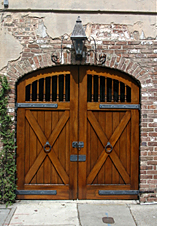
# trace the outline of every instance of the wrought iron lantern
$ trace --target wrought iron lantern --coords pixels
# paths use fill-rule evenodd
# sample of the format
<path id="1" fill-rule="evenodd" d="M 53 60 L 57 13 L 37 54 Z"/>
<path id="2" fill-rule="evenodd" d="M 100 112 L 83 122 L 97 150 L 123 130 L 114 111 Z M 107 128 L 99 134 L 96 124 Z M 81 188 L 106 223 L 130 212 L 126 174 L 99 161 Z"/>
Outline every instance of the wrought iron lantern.
<path id="1" fill-rule="evenodd" d="M 71 37 L 70 37 L 72 41 L 76 56 L 77 61 L 78 60 L 82 60 L 84 46 L 85 44 L 86 39 L 87 41 L 87 35 L 86 37 L 85 31 L 83 27 L 82 22 L 80 18 L 80 17 L 79 15 L 76 21 L 76 23 L 73 30 Z"/>
<path id="2" fill-rule="evenodd" d="M 79 61 L 82 61 L 83 58 L 87 56 L 90 56 L 90 53 L 93 52 L 95 56 L 95 63 L 103 65 L 105 63 L 106 59 L 106 54 L 99 54 L 99 57 L 97 57 L 97 53 L 96 42 L 94 38 L 95 37 L 90 36 L 90 37 L 88 40 L 81 20 L 79 15 L 78 17 L 71 36 L 70 39 L 72 40 L 72 44 L 74 44 L 70 47 L 63 47 L 63 42 L 64 38 L 62 35 L 61 44 L 61 57 L 58 57 L 56 54 L 52 54 L 51 57 L 52 62 L 53 62 L 57 65 L 62 63 L 62 58 L 63 52 L 64 50 L 68 50 L 68 52 L 75 52 L 75 59 Z M 85 48 L 85 43 L 87 39 L 90 44 L 91 39 L 93 40 L 94 48 L 89 50 L 88 51 L 86 46 Z"/>

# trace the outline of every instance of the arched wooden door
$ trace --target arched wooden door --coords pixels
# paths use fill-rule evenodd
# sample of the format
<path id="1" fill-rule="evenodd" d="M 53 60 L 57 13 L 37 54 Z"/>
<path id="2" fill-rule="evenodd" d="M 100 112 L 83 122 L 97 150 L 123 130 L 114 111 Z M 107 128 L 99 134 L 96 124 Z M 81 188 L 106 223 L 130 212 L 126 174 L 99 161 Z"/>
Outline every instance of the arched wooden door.
<path id="1" fill-rule="evenodd" d="M 129 199 L 137 199 L 138 190 L 139 166 L 139 86 L 129 76 L 114 70 L 114 71 L 103 68 L 84 66 L 67 66 L 65 67 L 55 67 L 31 74 L 22 79 L 17 86 L 17 171 L 18 185 L 17 196 L 18 199 Z"/>

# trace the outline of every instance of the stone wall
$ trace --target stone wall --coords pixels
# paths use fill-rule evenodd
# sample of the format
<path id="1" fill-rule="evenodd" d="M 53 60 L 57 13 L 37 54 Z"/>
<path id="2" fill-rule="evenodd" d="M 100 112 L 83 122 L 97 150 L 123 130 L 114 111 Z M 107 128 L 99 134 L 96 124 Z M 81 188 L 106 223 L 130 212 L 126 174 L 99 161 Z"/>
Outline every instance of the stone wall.
<path id="1" fill-rule="evenodd" d="M 94 48 L 93 36 L 96 41 L 98 54 L 106 54 L 107 58 L 105 64 L 106 67 L 118 69 L 128 73 L 140 81 L 141 85 L 141 123 L 140 160 L 140 190 L 145 191 L 155 191 L 151 193 L 142 194 L 140 198 L 140 202 L 149 202 L 156 201 L 157 175 L 157 48 L 155 15 L 152 15 L 144 20 L 131 23 L 120 23 L 108 22 L 94 23 L 89 20 L 82 20 L 89 40 L 86 43 L 87 50 Z M 71 58 L 71 54 L 67 48 L 71 48 L 70 36 L 77 16 L 72 14 L 72 18 L 76 16 L 72 22 L 72 27 L 69 32 L 51 35 L 52 27 L 48 29 L 47 24 L 52 16 L 56 22 L 59 14 L 54 12 L 55 16 L 50 13 L 50 18 L 44 13 L 36 12 L 32 13 L 14 12 L 1 12 L 1 23 L 0 36 L 3 41 L 0 48 L 2 51 L 0 55 L 0 75 L 6 75 L 11 87 L 9 102 L 9 112 L 14 118 L 16 113 L 15 108 L 16 88 L 16 82 L 27 73 L 31 72 L 35 70 L 55 65 L 51 60 L 51 56 L 54 52 L 59 58 L 59 65 L 76 64 Z M 86 64 L 97 65 L 94 54 L 91 53 L 82 64 Z M 147 30 L 143 30 L 143 26 L 147 25 Z M 61 56 L 61 42 L 63 48 L 63 52 Z M 102 21 L 101 15 L 97 20 Z M 153 22 L 148 25 L 146 21 Z"/>

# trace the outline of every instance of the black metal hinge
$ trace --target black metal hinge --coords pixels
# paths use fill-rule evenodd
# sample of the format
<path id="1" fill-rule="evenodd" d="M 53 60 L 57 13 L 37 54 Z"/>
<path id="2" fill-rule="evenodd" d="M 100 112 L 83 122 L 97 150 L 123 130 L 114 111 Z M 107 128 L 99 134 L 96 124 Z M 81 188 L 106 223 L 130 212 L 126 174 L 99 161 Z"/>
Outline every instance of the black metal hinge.
<path id="1" fill-rule="evenodd" d="M 57 191 L 55 190 L 16 190 L 16 195 L 56 195 L 57 193 Z"/>
<path id="2" fill-rule="evenodd" d="M 148 191 L 132 190 L 99 190 L 99 195 L 138 195 L 144 193 L 154 193 L 154 191 Z"/>

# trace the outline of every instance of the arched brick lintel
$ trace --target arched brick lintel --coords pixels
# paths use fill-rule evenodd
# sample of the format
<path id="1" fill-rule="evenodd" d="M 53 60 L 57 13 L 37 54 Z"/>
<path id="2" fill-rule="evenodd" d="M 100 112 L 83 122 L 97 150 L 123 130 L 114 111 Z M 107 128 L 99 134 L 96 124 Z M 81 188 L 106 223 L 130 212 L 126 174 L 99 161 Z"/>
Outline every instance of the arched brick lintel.
<path id="1" fill-rule="evenodd" d="M 14 62 L 8 64 L 7 69 L 6 76 L 7 74 L 8 79 L 15 83 L 24 76 L 34 71 L 39 70 L 50 67 L 52 67 L 57 66 L 51 61 L 51 57 L 50 54 L 41 54 L 43 55 L 34 56 L 33 58 L 29 58 L 24 60 L 21 60 Z M 118 56 L 113 56 L 110 60 L 106 61 L 104 65 L 103 66 L 108 68 L 113 69 L 119 70 L 130 75 L 138 81 L 140 81 L 140 85 L 141 84 L 145 82 L 143 81 L 149 77 L 149 73 L 146 69 L 141 67 L 138 63 L 128 59 Z M 62 63 L 64 64 L 58 66 L 68 65 L 71 65 L 71 63 Z M 100 65 L 95 65 L 94 63 L 90 63 L 90 65 L 98 66 Z M 81 63 L 83 64 L 87 64 L 88 66 L 88 63 Z"/>

